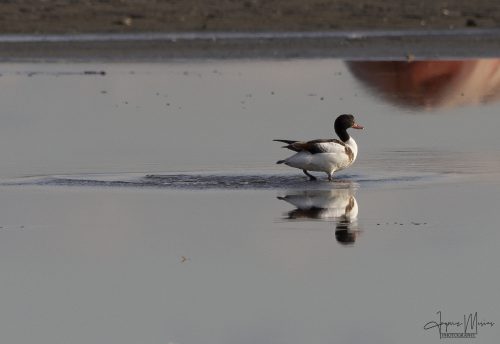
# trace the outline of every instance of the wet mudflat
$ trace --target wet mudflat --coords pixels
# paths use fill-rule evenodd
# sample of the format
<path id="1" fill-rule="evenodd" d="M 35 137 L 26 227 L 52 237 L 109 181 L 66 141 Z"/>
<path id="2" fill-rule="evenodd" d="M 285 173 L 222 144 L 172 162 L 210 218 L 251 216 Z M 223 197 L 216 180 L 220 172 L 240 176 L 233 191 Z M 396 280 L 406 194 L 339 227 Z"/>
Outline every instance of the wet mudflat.
<path id="1" fill-rule="evenodd" d="M 336 60 L 299 60 L 291 61 L 241 61 L 140 64 L 3 64 L 0 81 L 3 85 L 0 136 L 0 250 L 1 292 L 0 330 L 8 343 L 100 342 L 113 343 L 161 342 L 166 343 L 292 343 L 315 342 L 434 343 L 440 340 L 437 328 L 424 330 L 425 323 L 438 320 L 436 311 L 442 311 L 443 321 L 461 320 L 464 314 L 477 312 L 480 320 L 497 322 L 500 318 L 498 299 L 499 222 L 500 154 L 497 132 L 500 122 L 494 77 L 484 85 L 485 75 L 495 76 L 494 60 L 462 65 L 395 67 L 347 64 Z M 336 181 L 308 182 L 301 172 L 274 164 L 288 154 L 272 138 L 308 139 L 333 137 L 333 120 L 339 113 L 353 113 L 366 130 L 353 133 L 361 151 L 353 168 L 338 173 Z M 477 342 L 494 343 L 498 325 L 478 327 Z M 411 87 L 397 80 L 412 80 Z"/>

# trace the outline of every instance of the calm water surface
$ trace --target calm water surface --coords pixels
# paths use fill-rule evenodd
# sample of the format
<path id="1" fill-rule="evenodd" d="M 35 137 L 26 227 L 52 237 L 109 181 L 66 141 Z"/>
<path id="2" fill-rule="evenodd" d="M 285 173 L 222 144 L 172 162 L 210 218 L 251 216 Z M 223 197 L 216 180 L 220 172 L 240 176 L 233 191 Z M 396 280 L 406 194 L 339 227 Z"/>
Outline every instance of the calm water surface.
<path id="1" fill-rule="evenodd" d="M 292 61 L 225 61 L 149 64 L 1 64 L 0 189 L 0 332 L 7 343 L 439 343 L 438 329 L 423 330 L 426 323 L 438 320 L 437 311 L 442 311 L 443 321 L 463 320 L 463 315 L 478 312 L 479 320 L 500 322 L 499 271 L 500 143 L 498 137 L 500 102 L 496 102 L 495 74 L 491 59 L 474 65 L 430 67 L 350 64 L 334 60 L 300 60 Z M 334 117 L 341 113 L 354 113 L 366 130 L 353 132 L 361 150 L 354 167 L 338 173 L 336 182 L 308 182 L 300 171 L 273 164 L 288 154 L 273 138 L 307 139 L 332 137 Z M 495 343 L 499 325 L 479 327 L 476 343 Z"/>

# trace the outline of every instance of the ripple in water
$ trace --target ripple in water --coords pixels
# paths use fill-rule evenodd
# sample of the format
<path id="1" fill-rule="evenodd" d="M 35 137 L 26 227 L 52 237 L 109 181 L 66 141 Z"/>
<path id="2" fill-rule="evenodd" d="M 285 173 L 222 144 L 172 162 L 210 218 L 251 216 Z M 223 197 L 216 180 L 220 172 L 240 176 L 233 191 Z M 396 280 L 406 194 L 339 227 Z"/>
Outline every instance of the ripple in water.
<path id="1" fill-rule="evenodd" d="M 351 174 L 339 175 L 333 182 L 329 182 L 325 179 L 311 182 L 301 175 L 269 174 L 154 174 L 130 177 L 130 175 L 122 174 L 104 176 L 100 175 L 96 176 L 82 175 L 52 176 L 18 179 L 1 183 L 1 185 L 28 185 L 51 186 L 92 187 L 152 188 L 196 190 L 215 189 L 228 189 L 232 190 L 245 189 L 325 189 L 350 187 L 360 185 L 375 185 L 385 183 L 417 182 L 427 180 L 430 176 L 366 176 Z"/>

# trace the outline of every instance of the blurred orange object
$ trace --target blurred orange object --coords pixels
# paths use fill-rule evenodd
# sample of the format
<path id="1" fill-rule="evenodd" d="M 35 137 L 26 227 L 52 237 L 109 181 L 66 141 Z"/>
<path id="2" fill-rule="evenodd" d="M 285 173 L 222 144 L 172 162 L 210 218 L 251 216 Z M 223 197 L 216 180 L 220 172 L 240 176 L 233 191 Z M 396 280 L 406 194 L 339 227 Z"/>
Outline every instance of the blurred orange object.
<path id="1" fill-rule="evenodd" d="M 353 75 L 376 94 L 393 103 L 405 107 L 430 109 L 440 107 L 448 107 L 487 102 L 500 97 L 500 59 L 480 59 L 476 60 L 454 61 L 437 60 L 433 61 L 417 61 L 405 62 L 401 61 L 361 62 L 348 62 L 347 64 Z"/>

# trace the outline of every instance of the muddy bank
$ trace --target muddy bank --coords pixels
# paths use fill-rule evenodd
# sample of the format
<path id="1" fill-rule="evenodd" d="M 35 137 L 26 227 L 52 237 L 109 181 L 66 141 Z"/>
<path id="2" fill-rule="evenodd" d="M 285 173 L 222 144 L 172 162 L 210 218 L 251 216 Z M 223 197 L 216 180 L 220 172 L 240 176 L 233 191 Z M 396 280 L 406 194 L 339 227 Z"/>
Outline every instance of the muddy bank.
<path id="1" fill-rule="evenodd" d="M 301 32 L 294 32 L 281 35 L 275 31 L 260 35 L 256 33 L 229 35 L 225 33 L 198 33 L 194 39 L 191 34 L 136 34 L 128 35 L 120 34 L 44 36 L 8 36 L 0 37 L 0 61 L 36 62 L 45 61 L 159 61 L 175 59 L 211 59 L 256 58 L 260 59 L 305 58 L 338 58 L 348 60 L 402 60 L 406 61 L 436 59 L 462 59 L 496 57 L 500 56 L 500 29 L 458 29 L 451 31 L 416 31 L 400 30 L 383 32 L 355 31 L 310 32 L 308 36 Z"/>
<path id="2" fill-rule="evenodd" d="M 230 1 L 200 0 L 144 1 L 122 0 L 89 0 L 85 1 L 55 0 L 50 1 L 28 0 L 8 0 L 2 2 L 0 9 L 0 33 L 78 33 L 101 32 L 164 32 L 187 31 L 270 31 L 336 30 L 371 29 L 422 29 L 491 28 L 500 26 L 500 8 L 496 0 L 460 1 L 408 2 L 377 0 L 354 1 L 344 0 L 312 0 L 308 1 L 296 0 L 240 0 Z"/>

